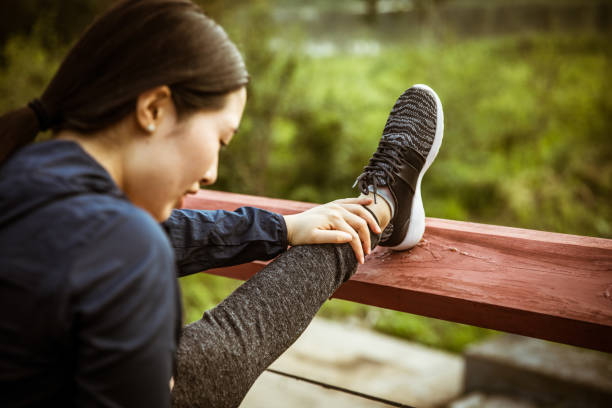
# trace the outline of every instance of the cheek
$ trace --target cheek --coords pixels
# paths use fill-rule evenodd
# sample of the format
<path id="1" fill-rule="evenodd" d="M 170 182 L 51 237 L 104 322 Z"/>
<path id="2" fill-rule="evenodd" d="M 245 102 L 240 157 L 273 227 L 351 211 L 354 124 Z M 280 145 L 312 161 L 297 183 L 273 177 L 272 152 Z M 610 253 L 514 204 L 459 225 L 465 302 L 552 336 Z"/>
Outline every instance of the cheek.
<path id="1" fill-rule="evenodd" d="M 169 216 L 169 210 L 171 202 L 177 198 L 176 193 L 179 189 L 179 180 L 167 169 L 172 169 L 173 163 L 168 160 L 168 156 L 156 155 L 158 156 L 148 157 L 146 162 L 137 167 L 137 171 L 132 171 L 132 177 L 125 184 L 123 188 L 126 194 L 132 203 L 144 209 L 148 212 L 157 220 L 163 220 Z M 156 163 L 156 166 L 152 166 L 151 163 Z"/>
<path id="2" fill-rule="evenodd" d="M 202 178 L 212 171 L 216 174 L 216 170 L 218 161 L 219 144 L 218 139 L 206 138 L 201 137 L 186 147 L 187 151 L 185 155 L 187 171 L 185 173 L 189 178 L 188 183 L 190 184 Z"/>
<path id="3" fill-rule="evenodd" d="M 218 161 L 219 148 L 214 146 L 210 146 L 203 151 L 201 160 L 202 166 L 204 173 L 209 172 L 213 167 L 216 168 Z"/>

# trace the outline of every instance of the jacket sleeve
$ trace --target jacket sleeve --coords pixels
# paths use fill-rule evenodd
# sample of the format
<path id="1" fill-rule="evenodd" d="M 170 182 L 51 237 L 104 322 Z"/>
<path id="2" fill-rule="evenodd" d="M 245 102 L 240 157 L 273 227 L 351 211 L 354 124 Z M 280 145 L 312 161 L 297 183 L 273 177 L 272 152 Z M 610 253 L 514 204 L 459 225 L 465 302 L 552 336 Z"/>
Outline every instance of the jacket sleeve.
<path id="1" fill-rule="evenodd" d="M 212 211 L 184 209 L 180 210 L 174 210 L 168 220 L 163 223 L 174 249 L 179 277 L 213 268 L 236 265 L 256 260 L 266 260 L 271 259 L 286 250 L 288 245 L 286 224 L 282 215 L 251 207 L 242 207 L 232 212 L 221 210 Z"/>
<path id="2" fill-rule="evenodd" d="M 172 250 L 163 231 L 155 221 L 144 214 L 135 212 L 110 219 L 98 229 L 90 241 L 80 249 L 78 260 L 74 263 L 70 281 L 73 303 L 74 337 L 76 354 L 75 371 L 75 407 L 141 407 L 170 408 L 169 381 L 173 371 L 173 354 L 176 348 L 176 333 L 180 314 L 177 282 Z"/>

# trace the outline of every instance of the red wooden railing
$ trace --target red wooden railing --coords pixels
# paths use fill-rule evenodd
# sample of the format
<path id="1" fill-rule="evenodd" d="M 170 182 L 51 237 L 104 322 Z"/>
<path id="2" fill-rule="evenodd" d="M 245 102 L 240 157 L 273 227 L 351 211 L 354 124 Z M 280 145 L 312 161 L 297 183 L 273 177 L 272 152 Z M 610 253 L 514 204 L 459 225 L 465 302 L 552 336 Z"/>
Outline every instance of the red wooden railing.
<path id="1" fill-rule="evenodd" d="M 432 218 L 428 218 L 424 239 L 411 251 L 397 252 L 378 247 L 352 278 L 335 293 L 334 297 L 380 307 L 519 334 L 608 352 L 612 352 L 612 240 Z M 304 211 L 316 204 L 204 190 L 186 200 L 185 208 L 233 210 L 241 206 L 253 206 L 284 214 Z M 246 280 L 265 266 L 266 262 L 253 262 L 248 264 L 205 271 L 209 273 Z"/>

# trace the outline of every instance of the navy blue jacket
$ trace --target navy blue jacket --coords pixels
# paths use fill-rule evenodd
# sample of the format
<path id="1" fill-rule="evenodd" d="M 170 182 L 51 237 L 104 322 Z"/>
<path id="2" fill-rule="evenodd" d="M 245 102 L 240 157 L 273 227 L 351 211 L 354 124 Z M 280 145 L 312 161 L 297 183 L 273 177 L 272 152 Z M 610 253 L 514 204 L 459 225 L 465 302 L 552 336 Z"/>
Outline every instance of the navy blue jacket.
<path id="1" fill-rule="evenodd" d="M 170 405 L 168 381 L 172 374 L 177 338 L 181 325 L 181 308 L 177 277 L 213 267 L 243 263 L 256 259 L 270 259 L 287 248 L 286 226 L 281 215 L 246 207 L 233 212 L 217 211 L 175 210 L 162 227 L 146 212 L 132 205 L 103 168 L 76 143 L 68 141 L 50 141 L 27 146 L 14 155 L 0 169 L 0 407 L 42 406 L 166 407 Z"/>

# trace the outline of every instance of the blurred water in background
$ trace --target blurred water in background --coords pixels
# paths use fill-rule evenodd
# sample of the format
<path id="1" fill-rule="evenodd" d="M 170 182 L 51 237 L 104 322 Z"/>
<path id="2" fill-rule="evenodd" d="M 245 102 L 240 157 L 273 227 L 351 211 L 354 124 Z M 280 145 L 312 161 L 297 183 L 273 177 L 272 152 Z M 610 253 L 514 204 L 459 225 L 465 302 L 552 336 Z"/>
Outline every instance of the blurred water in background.
<path id="1" fill-rule="evenodd" d="M 297 2 L 280 0 L 272 12 L 273 18 L 279 25 L 297 27 L 305 33 L 307 40 L 303 51 L 312 56 L 330 56 L 339 52 L 374 55 L 379 53 L 381 47 L 429 38 L 433 35 L 439 38 L 450 37 L 466 38 L 499 36 L 512 34 L 541 33 L 594 32 L 605 34 L 610 32 L 612 3 L 604 1 L 433 1 L 398 0 L 358 1 L 314 2 Z"/>

